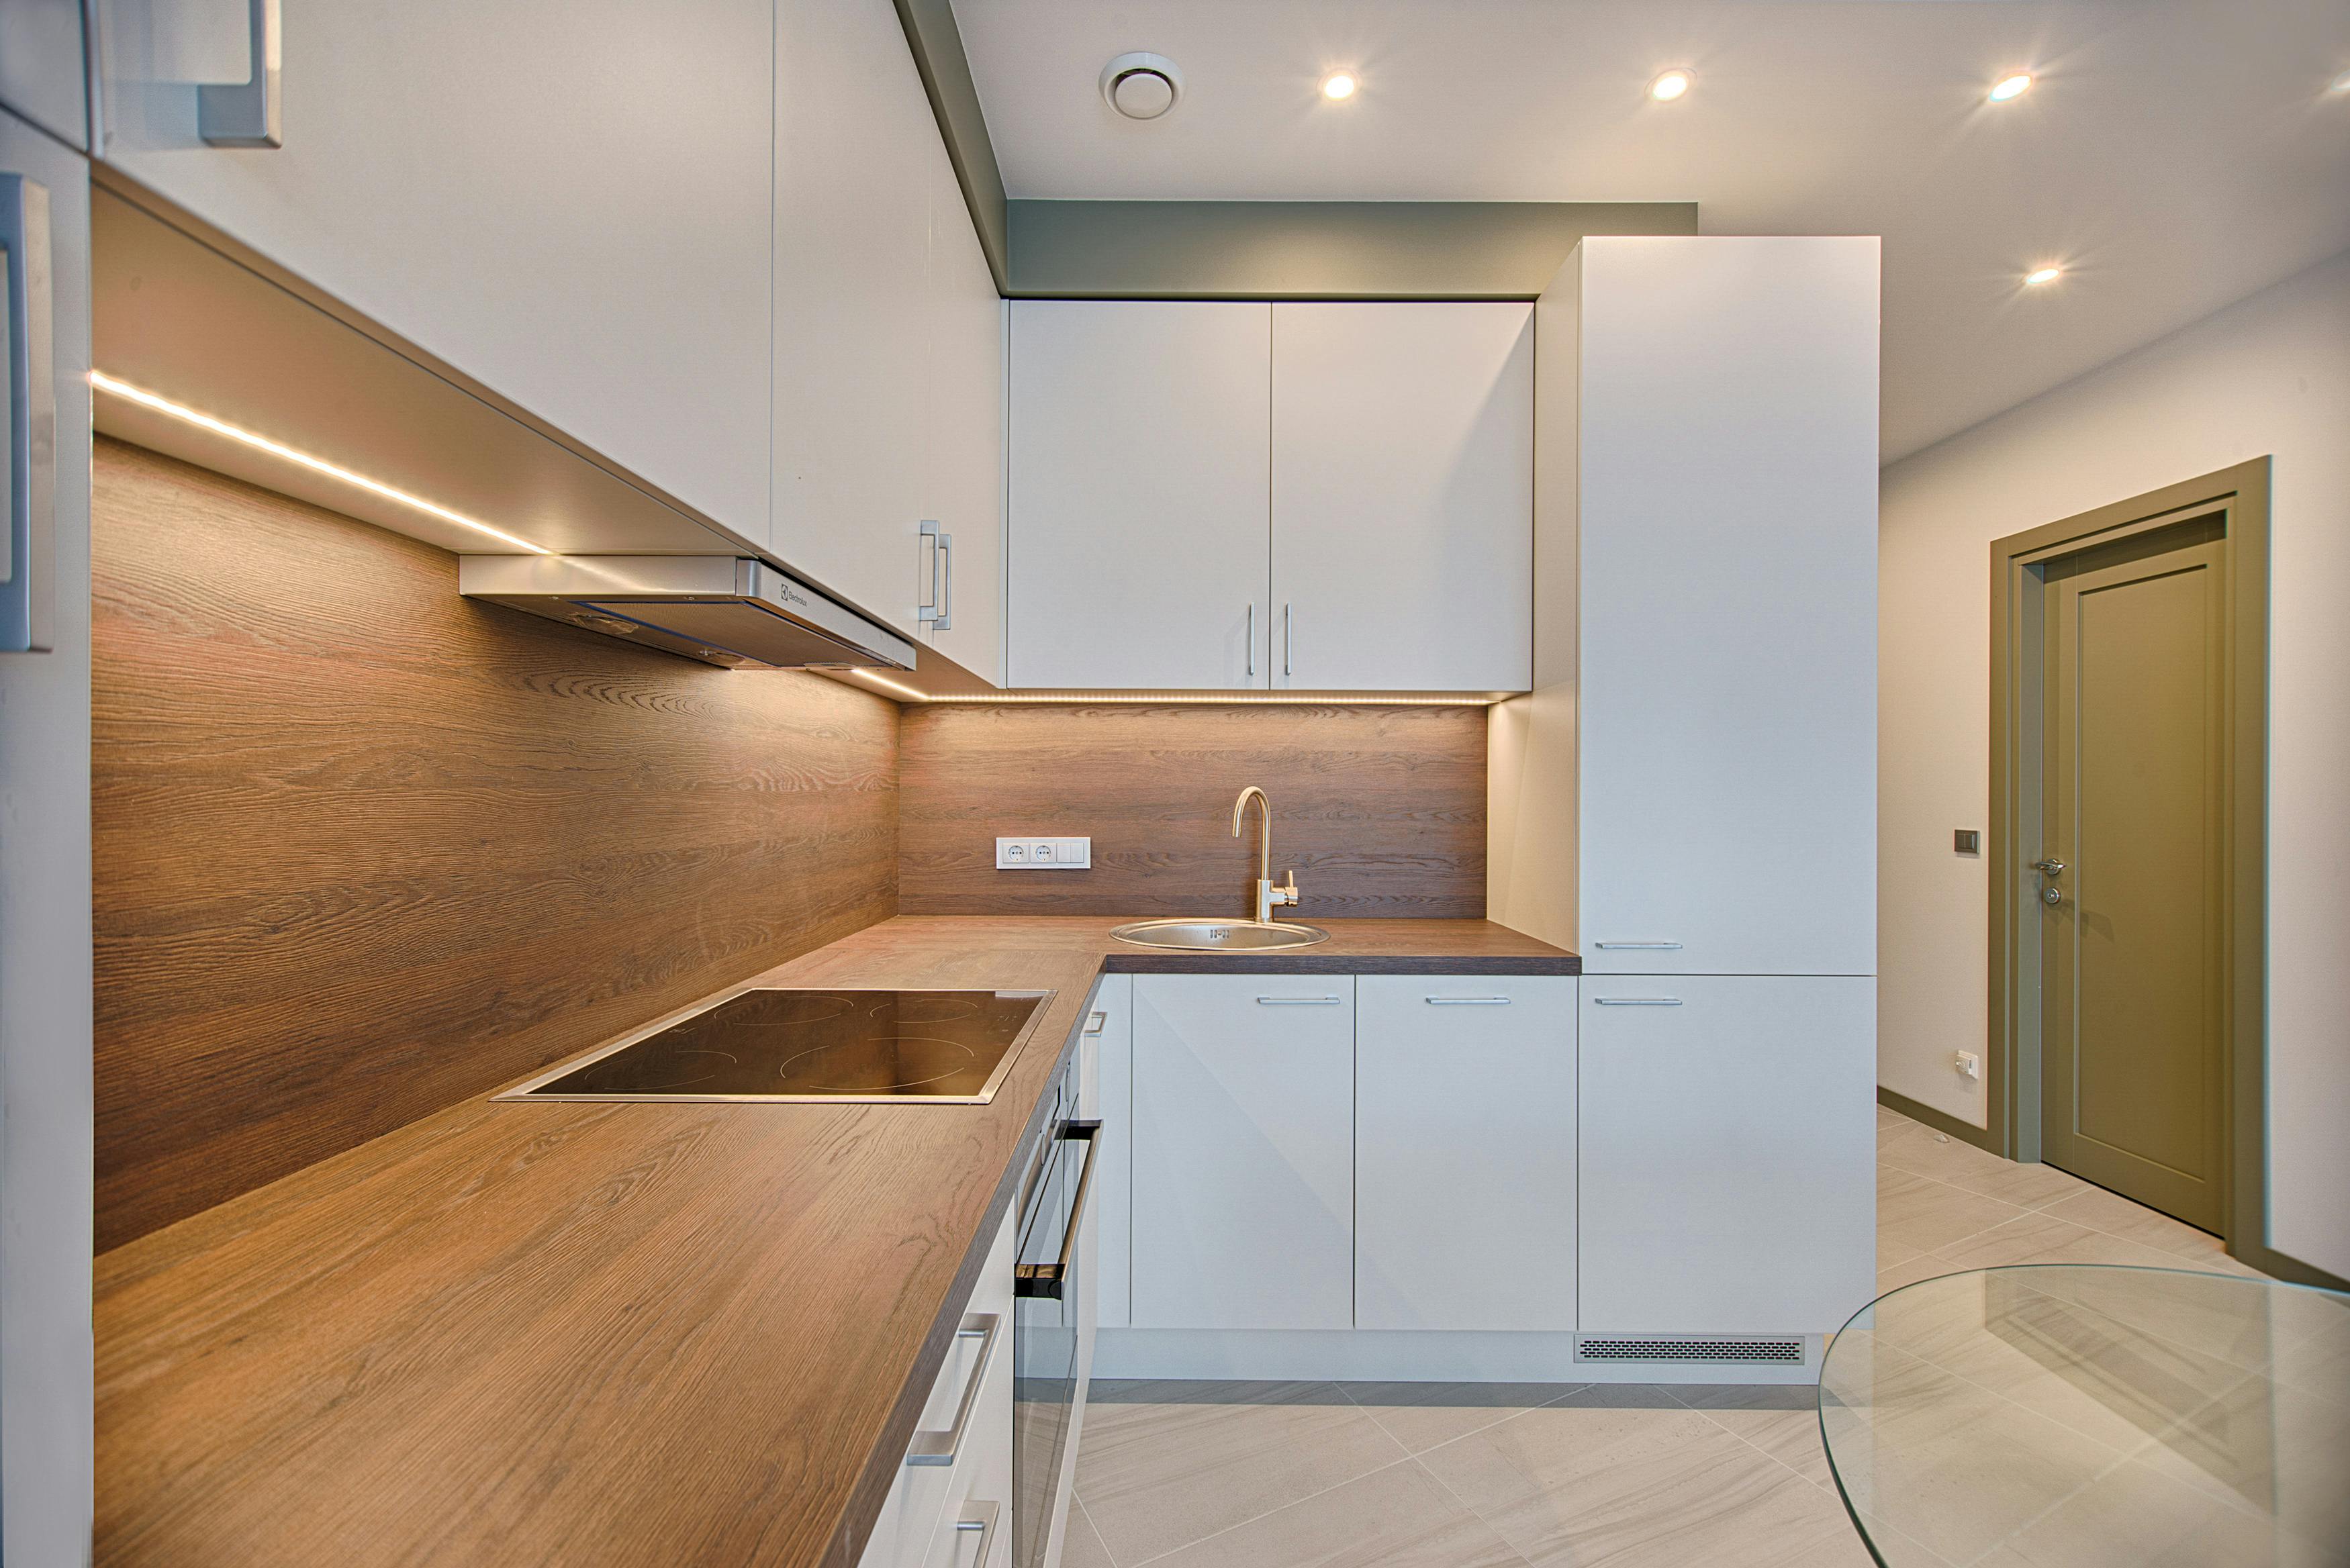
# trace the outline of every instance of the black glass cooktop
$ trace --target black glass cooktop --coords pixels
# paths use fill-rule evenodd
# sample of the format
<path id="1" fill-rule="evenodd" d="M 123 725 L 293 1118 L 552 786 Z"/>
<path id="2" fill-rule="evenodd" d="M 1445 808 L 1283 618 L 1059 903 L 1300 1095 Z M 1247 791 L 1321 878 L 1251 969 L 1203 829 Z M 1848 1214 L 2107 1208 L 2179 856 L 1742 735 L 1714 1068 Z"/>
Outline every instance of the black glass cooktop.
<path id="1" fill-rule="evenodd" d="M 513 1099 L 747 1099 L 795 1102 L 917 1100 L 954 1103 L 985 1103 L 1024 1042 L 1050 992 L 763 989 L 749 991 L 659 1032 L 556 1071 L 500 1097 Z"/>

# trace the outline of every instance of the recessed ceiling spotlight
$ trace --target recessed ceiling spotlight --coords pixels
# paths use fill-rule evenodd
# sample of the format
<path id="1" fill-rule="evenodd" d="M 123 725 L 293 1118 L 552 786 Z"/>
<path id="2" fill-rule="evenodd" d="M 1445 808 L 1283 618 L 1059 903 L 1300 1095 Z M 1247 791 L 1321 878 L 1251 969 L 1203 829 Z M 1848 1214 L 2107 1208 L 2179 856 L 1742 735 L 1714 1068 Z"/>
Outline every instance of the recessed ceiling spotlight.
<path id="1" fill-rule="evenodd" d="M 1693 85 L 1693 74 L 1686 68 L 1674 68 L 1660 74 L 1648 86 L 1648 94 L 1653 100 L 1663 102 L 1673 101 L 1684 96 Z"/>
<path id="2" fill-rule="evenodd" d="M 1174 107 L 1182 90 L 1182 77 L 1173 62 L 1163 56 L 1147 52 L 1132 52 L 1112 58 L 1102 73 L 1099 84 L 1103 98 L 1114 109 L 1131 119 L 1149 120 L 1161 117 Z"/>
<path id="3" fill-rule="evenodd" d="M 1325 98 L 1333 100 L 1342 100 L 1353 97 L 1358 86 L 1357 78 L 1350 72 L 1341 70 L 1331 73 L 1323 80 L 1320 90 Z"/>
<path id="4" fill-rule="evenodd" d="M 2020 97 L 2032 88 L 2035 79 L 2030 72 L 2016 72 L 2003 78 L 1991 87 L 1987 95 L 1988 100 L 1994 103 L 2003 103 Z"/>
<path id="5" fill-rule="evenodd" d="M 2042 266 L 2028 272 L 2023 278 L 2025 285 L 2037 287 L 2054 282 L 2062 275 L 2063 270 L 2060 266 L 2051 265 Z"/>

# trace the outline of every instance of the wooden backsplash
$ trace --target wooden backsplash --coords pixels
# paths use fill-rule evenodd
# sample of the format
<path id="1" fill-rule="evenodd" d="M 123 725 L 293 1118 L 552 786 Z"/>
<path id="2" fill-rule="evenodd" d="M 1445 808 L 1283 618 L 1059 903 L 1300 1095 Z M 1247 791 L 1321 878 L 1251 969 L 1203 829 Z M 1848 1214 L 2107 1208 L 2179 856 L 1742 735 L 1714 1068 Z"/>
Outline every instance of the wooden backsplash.
<path id="1" fill-rule="evenodd" d="M 1485 911 L 1486 711 L 1474 707 L 1249 705 L 1017 705 L 907 707 L 901 718 L 900 907 L 904 913 L 1245 914 L 1255 866 L 1255 808 L 1242 841 L 1231 837 L 1232 802 L 1244 784 L 1262 784 L 1274 805 L 1274 877 L 1294 867 L 1305 898 L 1295 918 L 1363 916 L 1482 917 Z M 992 864 L 995 835 L 1092 836 L 1092 870 L 998 872 Z"/>
<path id="2" fill-rule="evenodd" d="M 898 722 L 887 701 L 813 675 L 723 672 L 458 597 L 452 555 L 121 443 L 100 441 L 96 461 L 93 789 L 97 941 L 97 1246 L 102 1251 L 306 1166 L 895 912 Z"/>

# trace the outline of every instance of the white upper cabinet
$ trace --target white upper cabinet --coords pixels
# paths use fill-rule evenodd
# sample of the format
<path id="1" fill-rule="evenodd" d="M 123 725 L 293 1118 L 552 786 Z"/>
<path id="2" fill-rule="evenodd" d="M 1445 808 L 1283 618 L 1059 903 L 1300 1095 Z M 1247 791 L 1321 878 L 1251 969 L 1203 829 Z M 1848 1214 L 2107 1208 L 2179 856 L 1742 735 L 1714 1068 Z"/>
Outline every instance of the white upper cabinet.
<path id="1" fill-rule="evenodd" d="M 1518 691 L 1532 684 L 1533 307 L 1521 304 L 1283 304 L 1273 306 L 1272 517 L 1274 685 L 1299 689 Z"/>
<path id="2" fill-rule="evenodd" d="M 775 469 L 773 548 L 781 559 L 908 635 L 921 637 L 991 681 L 1001 673 L 1003 310 L 899 18 L 888 0 L 782 0 L 776 10 Z M 918 610 L 932 599 L 933 577 L 948 602 L 949 630 L 933 633 Z M 928 519 L 953 540 L 948 559 L 935 566 L 920 525 Z"/>
<path id="3" fill-rule="evenodd" d="M 1008 683 L 1021 687 L 1244 689 L 1267 686 L 1270 305 L 1260 303 L 1015 301 L 1012 306 Z"/>
<path id="4" fill-rule="evenodd" d="M 1869 238 L 1589 238 L 1544 301 L 1572 305 L 1572 330 L 1544 343 L 1545 388 L 1556 378 L 1575 398 L 1544 413 L 1544 545 L 1575 550 L 1580 577 L 1557 629 L 1580 611 L 1574 680 L 1579 753 L 1578 932 L 1568 939 L 1592 973 L 1872 974 L 1875 971 L 1877 319 L 1878 242 Z"/>
<path id="5" fill-rule="evenodd" d="M 75 148 L 87 151 L 87 75 L 84 49 L 85 24 L 83 0 L 7 0 L 0 5 L 0 108 L 10 109 Z"/>
<path id="6" fill-rule="evenodd" d="M 282 0 L 282 147 L 209 146 L 199 134 L 197 83 L 244 81 L 255 67 L 244 5 L 209 0 L 100 0 L 108 162 L 754 544 L 768 539 L 774 24 L 773 0 L 706 0 L 683 7 L 588 0 L 552 10 L 540 0 L 416 5 L 404 0 Z"/>

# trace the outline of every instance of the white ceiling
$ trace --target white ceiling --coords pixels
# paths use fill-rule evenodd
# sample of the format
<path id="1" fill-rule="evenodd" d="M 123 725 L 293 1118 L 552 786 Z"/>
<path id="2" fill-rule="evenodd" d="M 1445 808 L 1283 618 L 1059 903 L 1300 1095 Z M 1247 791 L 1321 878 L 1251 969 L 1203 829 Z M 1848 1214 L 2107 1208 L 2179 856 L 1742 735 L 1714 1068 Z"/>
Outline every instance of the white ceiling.
<path id="1" fill-rule="evenodd" d="M 957 0 L 956 11 L 1004 179 L 1014 197 L 1424 200 L 1696 200 L 1708 234 L 1874 233 L 1885 236 L 1883 449 L 1888 461 L 1955 432 L 2350 246 L 2350 93 L 2326 90 L 2350 63 L 2350 0 Z M 1185 75 L 1185 98 L 1164 119 L 1132 123 L 1107 109 L 1096 83 L 1108 58 L 1137 48 L 1171 56 Z M 1694 69 L 1696 88 L 1675 104 L 1648 102 L 1645 84 L 1676 65 Z M 1984 103 L 1987 86 L 2013 67 L 2036 71 L 2038 86 L 2006 106 Z M 1362 89 L 1345 104 L 1323 101 L 1317 81 L 1337 66 L 1358 72 Z M 2026 292 L 2022 272 L 2051 259 L 2068 268 L 2059 284 Z"/>

